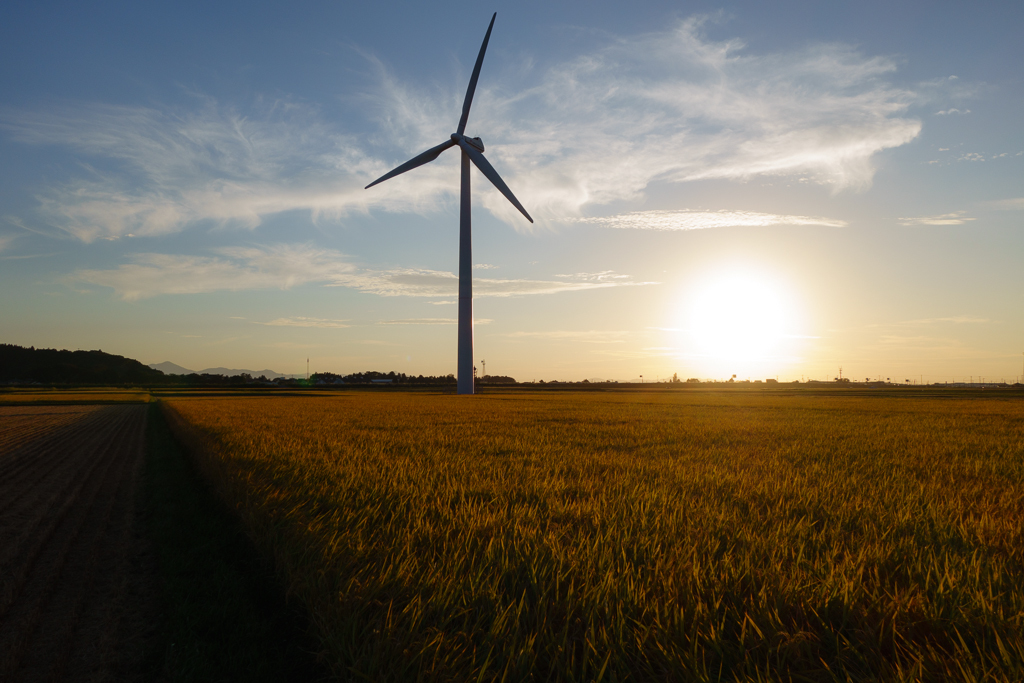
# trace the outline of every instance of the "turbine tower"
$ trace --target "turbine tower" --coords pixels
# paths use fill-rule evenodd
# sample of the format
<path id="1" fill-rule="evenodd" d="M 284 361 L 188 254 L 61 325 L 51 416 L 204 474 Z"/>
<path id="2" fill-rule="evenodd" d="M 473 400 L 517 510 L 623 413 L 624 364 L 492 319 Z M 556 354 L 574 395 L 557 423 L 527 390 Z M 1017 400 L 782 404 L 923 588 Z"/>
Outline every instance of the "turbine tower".
<path id="1" fill-rule="evenodd" d="M 461 149 L 460 244 L 459 257 L 459 285 L 457 389 L 458 394 L 474 394 L 473 351 L 474 340 L 473 323 L 470 168 L 470 162 L 533 224 L 532 218 L 484 156 L 484 144 L 479 137 L 468 137 L 464 135 L 473 98 L 485 53 L 496 16 L 494 12 L 483 41 L 470 80 L 457 129 L 446 141 L 420 154 L 367 185 L 365 189 L 432 161 L 447 149 L 457 146 Z"/>

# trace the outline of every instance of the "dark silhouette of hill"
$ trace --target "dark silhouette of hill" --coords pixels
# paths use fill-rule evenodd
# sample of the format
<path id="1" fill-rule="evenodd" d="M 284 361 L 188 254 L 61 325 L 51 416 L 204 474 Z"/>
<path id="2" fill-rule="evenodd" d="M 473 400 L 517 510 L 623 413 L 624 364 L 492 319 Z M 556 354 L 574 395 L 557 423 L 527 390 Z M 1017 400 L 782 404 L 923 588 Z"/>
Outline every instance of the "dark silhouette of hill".
<path id="1" fill-rule="evenodd" d="M 153 384 L 166 383 L 168 379 L 162 372 L 150 368 L 136 360 L 99 351 L 74 351 L 50 349 L 39 349 L 8 344 L 0 344 L 0 382 L 8 383 L 12 382 L 23 383 L 34 382 L 60 384 Z"/>
<path id="2" fill-rule="evenodd" d="M 415 376 L 402 373 L 370 371 L 341 375 L 327 372 L 314 374 L 307 380 L 268 371 L 256 373 L 213 367 L 199 374 L 168 362 L 159 364 L 163 371 L 135 360 L 99 351 L 74 351 L 25 347 L 0 343 L 0 384 L 124 385 L 129 384 L 145 386 L 150 385 L 221 386 L 264 385 L 284 387 L 389 384 L 409 386 L 454 386 L 457 380 L 453 374 L 441 376 Z M 487 376 L 476 380 L 480 384 L 515 384 L 514 378 L 502 376 Z M 166 372 L 174 369 L 186 371 L 182 373 Z"/>

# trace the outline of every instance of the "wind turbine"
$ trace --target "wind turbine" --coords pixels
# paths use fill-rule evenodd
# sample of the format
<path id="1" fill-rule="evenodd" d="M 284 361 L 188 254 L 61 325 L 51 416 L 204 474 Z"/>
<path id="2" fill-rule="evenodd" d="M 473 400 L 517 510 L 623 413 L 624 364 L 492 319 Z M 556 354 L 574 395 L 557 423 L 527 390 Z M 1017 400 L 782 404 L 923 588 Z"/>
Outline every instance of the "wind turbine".
<path id="1" fill-rule="evenodd" d="M 451 135 L 450 139 L 420 154 L 367 185 L 365 189 L 432 161 L 447 149 L 458 146 L 461 150 L 460 244 L 459 259 L 459 283 L 457 389 L 458 394 L 474 394 L 473 363 L 474 332 L 473 327 L 471 222 L 470 165 L 471 161 L 496 188 L 533 224 L 532 218 L 484 156 L 484 144 L 479 137 L 468 137 L 464 135 L 473 98 L 485 53 L 496 16 L 495 12 L 488 27 L 475 64 L 464 101 L 461 117 L 456 132 Z"/>

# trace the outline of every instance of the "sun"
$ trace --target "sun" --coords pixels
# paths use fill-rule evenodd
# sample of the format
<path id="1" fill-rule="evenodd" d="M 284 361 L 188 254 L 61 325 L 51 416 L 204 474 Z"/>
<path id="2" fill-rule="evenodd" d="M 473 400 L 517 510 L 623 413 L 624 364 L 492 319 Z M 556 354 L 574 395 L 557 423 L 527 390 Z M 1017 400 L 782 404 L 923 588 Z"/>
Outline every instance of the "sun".
<path id="1" fill-rule="evenodd" d="M 797 336 L 792 334 L 797 322 L 797 311 L 794 299 L 787 289 L 768 275 L 750 272 L 731 272 L 717 274 L 704 279 L 690 294 L 690 303 L 685 329 L 698 356 L 708 360 L 715 360 L 738 365 L 757 366 L 792 355 L 792 342 Z M 744 369 L 736 366 L 736 372 Z"/>

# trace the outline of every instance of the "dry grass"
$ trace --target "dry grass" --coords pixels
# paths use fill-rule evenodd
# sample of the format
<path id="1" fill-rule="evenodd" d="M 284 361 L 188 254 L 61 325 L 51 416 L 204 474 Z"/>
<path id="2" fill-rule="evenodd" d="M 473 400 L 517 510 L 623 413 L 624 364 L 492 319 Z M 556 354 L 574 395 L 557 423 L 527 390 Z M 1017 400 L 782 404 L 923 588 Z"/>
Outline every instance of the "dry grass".
<path id="1" fill-rule="evenodd" d="M 677 394 L 543 394 L 456 396 L 343 394 L 330 398 L 256 398 L 169 402 L 167 416 L 220 493 L 238 512 L 259 546 L 272 555 L 289 591 L 301 597 L 314 617 L 331 664 L 340 676 L 378 680 L 978 680 L 1024 680 L 1024 405 L 1016 401 L 816 397 L 686 392 Z"/>
<path id="2" fill-rule="evenodd" d="M 72 390 L 60 389 L 9 389 L 0 391 L 0 405 L 37 404 L 109 403 L 136 402 L 148 402 L 150 397 L 149 392 L 143 389 L 128 389 L 124 390 L 112 389 L 76 389 Z"/>

